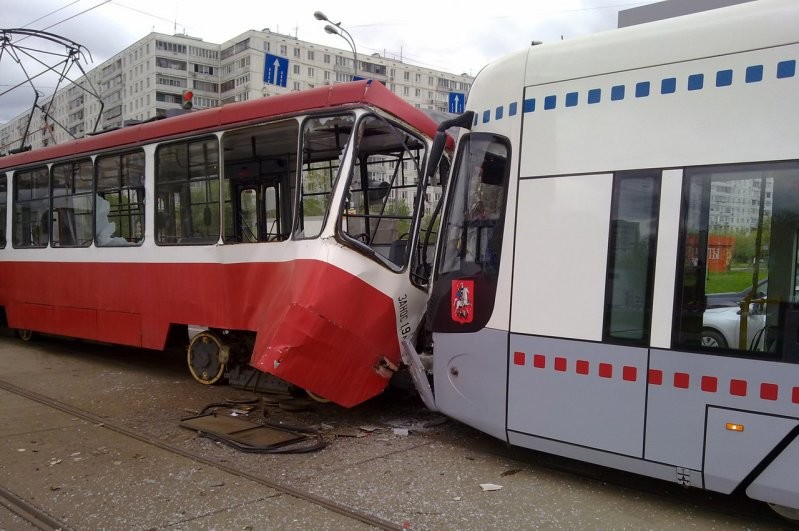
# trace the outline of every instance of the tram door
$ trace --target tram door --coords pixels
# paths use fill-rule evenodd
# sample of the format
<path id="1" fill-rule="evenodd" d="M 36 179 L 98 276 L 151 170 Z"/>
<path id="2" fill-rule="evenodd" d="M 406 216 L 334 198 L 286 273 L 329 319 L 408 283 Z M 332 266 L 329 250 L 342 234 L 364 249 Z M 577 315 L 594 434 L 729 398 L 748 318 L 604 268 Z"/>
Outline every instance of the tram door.
<path id="1" fill-rule="evenodd" d="M 225 192 L 226 210 L 226 242 L 246 243 L 282 241 L 288 238 L 291 228 L 291 195 L 289 191 L 290 173 L 288 169 L 290 162 L 284 157 L 274 157 L 251 162 L 234 164 L 226 166 Z"/>
<path id="2" fill-rule="evenodd" d="M 234 186 L 234 212 L 238 213 L 234 220 L 235 233 L 239 242 L 248 243 L 270 241 L 280 241 L 286 238 L 287 233 L 281 218 L 281 204 L 280 181 L 277 177 L 259 182 L 237 182 Z"/>

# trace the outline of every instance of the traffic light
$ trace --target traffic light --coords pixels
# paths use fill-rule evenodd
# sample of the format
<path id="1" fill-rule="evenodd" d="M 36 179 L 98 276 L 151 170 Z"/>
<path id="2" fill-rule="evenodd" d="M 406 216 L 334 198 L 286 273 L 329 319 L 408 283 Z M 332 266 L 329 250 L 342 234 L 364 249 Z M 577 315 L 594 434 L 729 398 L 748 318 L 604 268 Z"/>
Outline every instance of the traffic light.
<path id="1" fill-rule="evenodd" d="M 182 108 L 186 110 L 192 109 L 193 105 L 192 98 L 193 100 L 193 91 L 189 90 L 184 90 L 182 97 Z"/>

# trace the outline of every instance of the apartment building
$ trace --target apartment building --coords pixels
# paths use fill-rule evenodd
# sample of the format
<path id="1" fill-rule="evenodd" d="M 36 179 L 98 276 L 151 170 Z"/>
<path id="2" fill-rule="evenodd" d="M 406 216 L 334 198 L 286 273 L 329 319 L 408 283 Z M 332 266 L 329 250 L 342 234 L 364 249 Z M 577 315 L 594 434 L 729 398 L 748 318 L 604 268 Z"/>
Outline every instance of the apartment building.
<path id="1" fill-rule="evenodd" d="M 206 108 L 351 80 L 354 72 L 352 51 L 320 45 L 264 29 L 260 31 L 250 30 L 224 43 L 216 44 L 185 35 L 149 34 L 39 104 L 48 109 L 47 113 L 37 111 L 28 127 L 28 114 L 24 113 L 0 127 L 0 153 L 19 148 L 28 129 L 25 145 L 34 148 L 63 142 L 89 133 L 170 114 L 181 108 L 184 90 L 192 90 L 194 109 Z M 358 54 L 357 76 L 381 82 L 407 101 L 421 109 L 447 112 L 451 94 L 466 95 L 473 79 L 466 75 L 456 75 L 382 56 Z"/>

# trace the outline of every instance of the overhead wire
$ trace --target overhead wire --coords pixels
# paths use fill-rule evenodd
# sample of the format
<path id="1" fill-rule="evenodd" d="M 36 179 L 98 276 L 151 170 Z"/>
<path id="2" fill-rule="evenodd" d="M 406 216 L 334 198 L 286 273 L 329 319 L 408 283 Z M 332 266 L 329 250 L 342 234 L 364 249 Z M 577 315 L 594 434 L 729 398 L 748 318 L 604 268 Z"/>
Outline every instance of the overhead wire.
<path id="1" fill-rule="evenodd" d="M 82 0 L 74 0 L 74 1 L 50 12 L 32 21 L 21 26 L 22 28 L 26 28 L 37 22 L 46 18 L 73 5 L 81 1 Z"/>

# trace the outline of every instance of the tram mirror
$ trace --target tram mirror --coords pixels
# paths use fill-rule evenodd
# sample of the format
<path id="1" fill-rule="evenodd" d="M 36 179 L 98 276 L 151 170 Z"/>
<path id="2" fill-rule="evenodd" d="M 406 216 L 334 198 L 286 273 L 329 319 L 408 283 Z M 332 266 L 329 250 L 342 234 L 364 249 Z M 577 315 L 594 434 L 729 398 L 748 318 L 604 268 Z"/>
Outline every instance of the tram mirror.
<path id="1" fill-rule="evenodd" d="M 481 179 L 483 183 L 497 186 L 502 185 L 506 166 L 506 161 L 505 157 L 488 151 L 486 152 L 481 166 L 482 174 Z"/>

